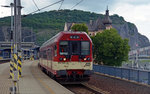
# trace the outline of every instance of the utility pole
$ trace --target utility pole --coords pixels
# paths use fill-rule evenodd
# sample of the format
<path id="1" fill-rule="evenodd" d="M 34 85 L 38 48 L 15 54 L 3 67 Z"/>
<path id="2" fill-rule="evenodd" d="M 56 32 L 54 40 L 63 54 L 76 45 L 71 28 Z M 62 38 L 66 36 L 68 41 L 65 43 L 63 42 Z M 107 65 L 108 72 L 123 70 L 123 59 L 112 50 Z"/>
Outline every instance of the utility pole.
<path id="1" fill-rule="evenodd" d="M 13 32 L 14 31 L 13 35 L 14 43 L 13 58 L 14 60 L 13 67 L 14 65 L 13 70 L 13 75 L 14 73 L 13 81 L 13 85 L 12 90 L 11 90 L 13 94 L 16 94 L 18 89 L 17 88 L 17 84 L 19 80 L 19 78 L 21 71 L 20 73 L 21 68 L 19 64 L 21 64 L 21 61 L 22 63 L 20 56 L 19 58 L 18 53 L 21 57 L 21 38 L 20 40 L 21 36 L 21 5 L 20 0 L 14 0 L 14 28 Z"/>
<path id="2" fill-rule="evenodd" d="M 22 8 L 20 0 L 16 0 L 18 1 L 17 4 L 18 12 L 17 19 L 18 23 L 17 21 L 18 25 L 18 30 L 17 34 L 19 35 L 17 39 L 18 39 L 18 51 L 21 52 L 21 40 L 22 42 L 21 35 L 21 10 Z"/>
<path id="3" fill-rule="evenodd" d="M 14 53 L 13 51 L 14 55 L 13 54 L 14 58 L 14 64 L 13 75 L 14 73 L 13 81 L 12 94 L 16 94 L 16 89 L 18 88 L 16 88 L 18 80 L 18 69 L 17 71 L 18 62 L 16 61 L 17 59 L 17 2 L 18 1 L 14 0 L 14 32 L 13 36 L 14 40 Z"/>
<path id="4" fill-rule="evenodd" d="M 16 33 L 17 35 L 17 9 L 16 0 L 14 0 L 14 38 L 13 36 L 14 40 L 14 45 L 16 46 L 17 44 L 17 40 L 16 37 L 17 39 Z M 17 53 L 17 46 L 16 48 L 15 46 L 14 53 Z"/>
<path id="5" fill-rule="evenodd" d="M 22 34 L 21 29 L 21 11 L 22 7 L 21 4 L 21 0 L 16 0 L 18 1 L 17 4 L 18 12 L 17 19 L 18 23 L 17 21 L 18 25 L 18 33 L 16 34 L 19 34 L 18 39 L 18 66 L 19 64 L 18 69 L 19 73 L 19 77 L 21 77 L 22 73 L 22 68 L 21 70 L 22 62 L 22 56 L 21 45 L 22 39 L 21 32 Z"/>
<path id="6" fill-rule="evenodd" d="M 17 47 L 16 50 L 18 50 L 16 51 L 21 50 L 21 8 L 22 8 L 20 0 L 14 0 L 14 39 L 15 37 L 14 43 L 15 43 Z"/>
<path id="7" fill-rule="evenodd" d="M 10 68 L 10 78 L 13 78 L 13 61 L 14 63 L 13 54 L 14 45 L 13 40 L 13 10 L 14 4 L 12 3 L 10 4 L 11 10 L 11 32 L 10 30 L 11 34 L 11 39 L 10 37 L 11 41 L 11 55 Z"/>

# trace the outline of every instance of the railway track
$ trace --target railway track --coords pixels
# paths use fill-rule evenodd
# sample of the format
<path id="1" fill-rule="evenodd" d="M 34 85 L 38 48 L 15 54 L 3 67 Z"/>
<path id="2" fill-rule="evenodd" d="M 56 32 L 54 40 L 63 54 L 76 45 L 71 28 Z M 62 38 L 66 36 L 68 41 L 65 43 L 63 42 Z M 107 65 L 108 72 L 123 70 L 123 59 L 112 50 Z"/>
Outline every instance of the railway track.
<path id="1" fill-rule="evenodd" d="M 102 89 L 97 88 L 94 86 L 89 85 L 86 83 L 80 83 L 82 84 L 70 85 L 64 85 L 65 87 L 76 94 L 111 94 L 109 92 L 101 90 Z"/>
<path id="2" fill-rule="evenodd" d="M 101 89 L 96 87 L 97 86 L 90 85 L 87 83 L 83 83 L 81 84 L 95 93 L 93 94 L 110 94 L 110 93 Z"/>
<path id="3" fill-rule="evenodd" d="M 0 64 L 6 63 L 10 61 L 11 60 L 0 60 Z"/>

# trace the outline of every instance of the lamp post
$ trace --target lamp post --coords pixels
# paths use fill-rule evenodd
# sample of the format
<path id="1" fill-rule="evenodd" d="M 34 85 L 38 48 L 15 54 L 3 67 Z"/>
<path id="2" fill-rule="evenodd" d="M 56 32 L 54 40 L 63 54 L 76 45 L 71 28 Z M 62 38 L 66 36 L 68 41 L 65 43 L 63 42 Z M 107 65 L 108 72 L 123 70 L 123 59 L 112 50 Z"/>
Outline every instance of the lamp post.
<path id="1" fill-rule="evenodd" d="M 10 4 L 11 10 L 11 37 L 13 40 L 13 35 L 12 37 L 13 33 L 13 8 L 14 4 L 12 3 Z"/>
<path id="2" fill-rule="evenodd" d="M 11 59 L 13 62 L 13 56 L 12 58 L 13 52 L 13 10 L 14 4 L 12 3 L 10 3 L 10 6 L 5 5 L 3 6 L 2 4 L 2 7 L 11 8 L 11 29 L 10 34 L 11 46 Z"/>
<path id="3" fill-rule="evenodd" d="M 13 56 L 12 58 L 13 52 L 13 10 L 14 4 L 12 3 L 10 4 L 11 10 L 11 32 L 10 30 L 11 34 L 11 39 L 10 37 L 11 41 L 11 58 L 13 62 Z"/>

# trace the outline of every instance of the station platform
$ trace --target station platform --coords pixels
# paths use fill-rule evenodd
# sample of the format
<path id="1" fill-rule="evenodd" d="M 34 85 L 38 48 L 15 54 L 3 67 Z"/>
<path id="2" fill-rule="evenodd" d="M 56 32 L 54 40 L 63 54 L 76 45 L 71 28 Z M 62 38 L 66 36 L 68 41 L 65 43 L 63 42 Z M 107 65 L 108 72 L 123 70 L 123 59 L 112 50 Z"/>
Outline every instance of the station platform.
<path id="1" fill-rule="evenodd" d="M 64 87 L 60 85 L 60 84 L 53 80 L 45 74 L 39 69 L 37 65 L 38 65 L 38 61 L 31 61 L 27 60 L 29 61 L 24 61 L 22 70 L 22 76 L 19 80 L 17 87 L 20 88 L 17 91 L 18 94 L 73 94 L 73 93 Z M 13 84 L 11 79 L 9 79 L 9 63 L 4 63 L 6 64 L 1 64 L 0 67 L 0 94 L 9 94 L 10 90 L 9 92 L 9 86 L 10 88 Z"/>
<path id="2" fill-rule="evenodd" d="M 12 82 L 10 78 L 9 80 L 9 63 L 4 63 L 6 64 L 0 64 L 0 94 L 9 94 L 10 93 L 9 88 L 10 86 L 11 88 Z"/>

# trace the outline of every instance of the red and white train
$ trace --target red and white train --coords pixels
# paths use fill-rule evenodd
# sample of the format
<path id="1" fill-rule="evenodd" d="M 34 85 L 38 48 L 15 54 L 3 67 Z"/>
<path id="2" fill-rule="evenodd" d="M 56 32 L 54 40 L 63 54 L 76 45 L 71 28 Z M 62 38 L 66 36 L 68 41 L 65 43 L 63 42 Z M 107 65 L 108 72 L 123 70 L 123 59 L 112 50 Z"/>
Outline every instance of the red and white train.
<path id="1" fill-rule="evenodd" d="M 70 32 L 64 32 L 64 31 L 59 33 L 44 43 L 40 48 L 40 61 L 39 66 L 47 73 L 52 77 L 58 80 L 73 81 L 85 81 L 89 80 L 90 76 L 93 72 L 93 66 L 92 47 L 92 42 L 89 36 L 84 32 L 74 32 L 68 31 Z"/>

